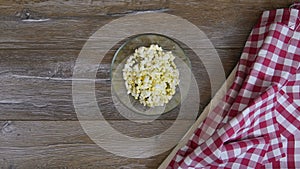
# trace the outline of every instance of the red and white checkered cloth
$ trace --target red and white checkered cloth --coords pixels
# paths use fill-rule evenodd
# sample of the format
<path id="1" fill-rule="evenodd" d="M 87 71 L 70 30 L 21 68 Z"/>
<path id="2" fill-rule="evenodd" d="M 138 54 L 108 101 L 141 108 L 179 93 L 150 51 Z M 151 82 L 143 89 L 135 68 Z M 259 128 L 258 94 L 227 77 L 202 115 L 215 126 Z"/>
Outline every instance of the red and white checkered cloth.
<path id="1" fill-rule="evenodd" d="M 194 132 L 187 145 L 181 148 L 171 162 L 168 168 L 283 168 L 300 168 L 300 53 L 300 14 L 298 8 L 300 4 L 294 4 L 292 9 L 280 9 L 263 12 L 258 24 L 254 27 L 247 41 L 239 63 L 236 75 L 233 84 L 223 99 Z"/>

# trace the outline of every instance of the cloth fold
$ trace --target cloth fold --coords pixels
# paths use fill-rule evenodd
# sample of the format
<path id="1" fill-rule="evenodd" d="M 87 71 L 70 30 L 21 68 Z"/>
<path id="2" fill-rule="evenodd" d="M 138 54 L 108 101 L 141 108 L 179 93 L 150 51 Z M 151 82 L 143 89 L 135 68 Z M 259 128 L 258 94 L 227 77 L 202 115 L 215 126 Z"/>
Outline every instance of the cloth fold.
<path id="1" fill-rule="evenodd" d="M 265 11 L 251 32 L 245 46 L 239 62 L 237 71 L 234 82 L 220 103 L 211 111 L 207 117 L 198 127 L 186 145 L 179 150 L 174 158 L 170 163 L 168 168 L 269 168 L 300 168 L 300 68 L 300 36 L 299 27 L 300 15 L 299 11 L 300 3 L 294 3 L 291 8 Z"/>

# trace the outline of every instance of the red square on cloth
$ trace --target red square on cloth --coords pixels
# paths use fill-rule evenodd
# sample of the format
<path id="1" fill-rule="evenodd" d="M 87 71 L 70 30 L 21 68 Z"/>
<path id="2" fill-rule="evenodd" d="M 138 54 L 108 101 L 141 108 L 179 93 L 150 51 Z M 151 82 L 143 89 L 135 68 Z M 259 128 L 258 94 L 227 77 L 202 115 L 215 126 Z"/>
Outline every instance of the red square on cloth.
<path id="1" fill-rule="evenodd" d="M 220 103 L 209 113 L 207 117 L 198 127 L 186 145 L 179 150 L 167 168 L 300 168 L 300 59 L 300 4 L 294 3 L 293 8 L 265 11 L 251 32 L 247 41 L 240 59 L 234 82 Z"/>

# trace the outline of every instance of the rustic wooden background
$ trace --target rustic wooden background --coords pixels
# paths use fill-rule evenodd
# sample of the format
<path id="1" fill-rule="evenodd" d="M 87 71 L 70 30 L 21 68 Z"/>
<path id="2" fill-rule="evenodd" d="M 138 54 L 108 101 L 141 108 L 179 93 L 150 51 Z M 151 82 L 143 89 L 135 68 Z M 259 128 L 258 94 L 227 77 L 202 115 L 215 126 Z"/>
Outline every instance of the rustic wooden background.
<path id="1" fill-rule="evenodd" d="M 292 1 L 272 0 L 261 0 L 257 1 L 247 0 L 218 0 L 214 1 L 208 0 L 155 0 L 151 1 L 141 0 L 56 0 L 52 1 L 44 0 L 20 0 L 6 1 L 0 0 L 0 167 L 5 169 L 22 168 L 147 168 L 157 168 L 170 151 L 147 159 L 132 159 L 116 156 L 103 150 L 91 141 L 81 128 L 75 114 L 71 96 L 72 72 L 76 58 L 87 39 L 102 26 L 117 18 L 140 11 L 160 11 L 179 16 L 193 23 L 205 32 L 215 47 L 222 61 L 227 76 L 236 64 L 242 51 L 243 46 L 252 27 L 264 10 L 287 7 L 291 6 Z M 176 117 L 176 114 L 169 113 L 150 124 L 142 124 L 136 126 L 115 113 L 107 113 L 105 117 L 111 125 L 127 135 L 139 137 L 148 137 L 164 131 L 170 126 Z M 107 79 L 100 89 L 111 86 L 108 79 L 111 58 L 116 49 L 112 49 L 107 55 L 98 72 L 98 78 Z M 211 97 L 209 89 L 204 81 L 200 91 L 201 96 L 200 111 L 206 106 Z M 110 107 L 111 102 L 103 96 L 104 106 Z M 32 22 L 40 19 L 50 19 L 43 22 Z"/>

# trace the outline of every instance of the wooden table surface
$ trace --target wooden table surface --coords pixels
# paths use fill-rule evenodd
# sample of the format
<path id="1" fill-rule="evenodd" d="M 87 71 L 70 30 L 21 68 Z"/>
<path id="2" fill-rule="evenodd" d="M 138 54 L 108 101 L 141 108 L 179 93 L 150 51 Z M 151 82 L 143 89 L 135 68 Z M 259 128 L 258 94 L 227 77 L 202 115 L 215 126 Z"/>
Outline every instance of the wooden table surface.
<path id="1" fill-rule="evenodd" d="M 72 74 L 76 59 L 83 46 L 90 36 L 102 26 L 116 19 L 136 12 L 146 11 L 163 12 L 184 18 L 198 27 L 205 33 L 216 49 L 224 67 L 227 76 L 237 63 L 248 35 L 261 14 L 265 10 L 288 7 L 293 1 L 269 0 L 264 1 L 238 0 L 219 0 L 215 1 L 205 0 L 201 1 L 195 0 L 156 0 L 152 1 L 138 0 L 83 0 L 79 1 L 67 0 L 57 0 L 53 1 L 43 0 L 14 0 L 12 1 L 0 1 L 0 168 L 111 168 L 157 168 L 162 161 L 167 157 L 171 150 L 149 158 L 129 158 L 117 156 L 112 153 L 106 151 L 94 143 L 82 129 L 76 115 L 72 99 Z M 105 110 L 104 117 L 116 130 L 133 137 L 150 137 L 165 131 L 176 120 L 177 113 L 168 113 L 151 123 L 132 123 L 111 109 L 112 101 L 105 96 L 98 98 Z M 112 57 L 117 47 L 109 51 L 102 62 L 97 74 L 97 78 L 102 79 L 100 86 L 97 91 L 100 96 L 102 91 L 110 87 L 109 72 Z M 212 96 L 207 80 L 198 79 L 201 84 L 199 88 L 201 99 L 199 113 L 207 105 Z M 50 19 L 43 22 L 32 22 L 40 19 Z M 204 68 L 199 65 L 199 71 L 205 72 Z M 191 52 L 189 48 L 185 48 L 187 52 Z M 192 63 L 197 63 L 192 58 Z"/>

